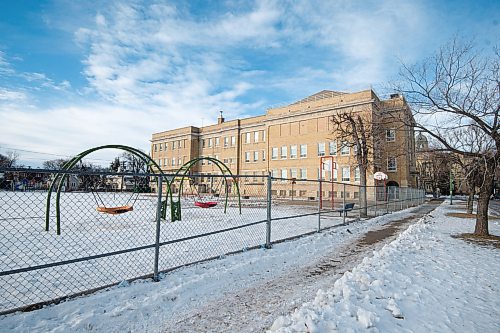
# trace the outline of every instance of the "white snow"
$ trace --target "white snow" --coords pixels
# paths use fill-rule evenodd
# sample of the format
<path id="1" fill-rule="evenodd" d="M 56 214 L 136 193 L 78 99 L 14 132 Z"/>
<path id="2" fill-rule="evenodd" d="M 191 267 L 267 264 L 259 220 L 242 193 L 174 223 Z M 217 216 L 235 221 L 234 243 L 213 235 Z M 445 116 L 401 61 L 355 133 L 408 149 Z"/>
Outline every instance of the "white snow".
<path id="1" fill-rule="evenodd" d="M 341 276 L 329 290 L 319 290 L 314 300 L 303 304 L 293 313 L 277 318 L 269 331 L 274 332 L 366 332 L 476 332 L 488 332 L 499 331 L 499 258 L 497 249 L 473 245 L 449 236 L 473 230 L 473 220 L 452 218 L 445 215 L 451 207 L 443 205 L 403 233 L 394 241 L 364 260 L 357 267 Z M 91 295 L 77 298 L 32 312 L 10 314 L 0 317 L 0 332 L 142 332 L 175 331 L 175 327 L 164 327 L 166 322 L 180 312 L 196 308 L 262 282 L 300 268 L 329 248 L 350 242 L 370 228 L 411 215 L 411 209 L 403 211 L 276 245 L 270 250 L 255 250 L 180 269 L 164 275 L 158 284 L 147 280 L 125 283 Z M 490 232 L 500 234 L 499 222 L 491 221 Z"/>
<path id="2" fill-rule="evenodd" d="M 415 224 L 411 226 L 394 241 L 367 258 L 351 272 L 347 272 L 327 291 L 319 290 L 314 300 L 304 304 L 293 313 L 283 318 L 278 318 L 270 328 L 269 332 L 329 332 L 337 330 L 344 332 L 498 332 L 500 328 L 500 281 L 498 273 L 500 269 L 500 257 L 498 249 L 470 244 L 449 235 L 470 232 L 474 225 L 474 220 L 449 217 L 445 214 L 455 208 L 445 204 Z M 490 223 L 490 232 L 499 235 L 500 228 L 497 221 Z"/>

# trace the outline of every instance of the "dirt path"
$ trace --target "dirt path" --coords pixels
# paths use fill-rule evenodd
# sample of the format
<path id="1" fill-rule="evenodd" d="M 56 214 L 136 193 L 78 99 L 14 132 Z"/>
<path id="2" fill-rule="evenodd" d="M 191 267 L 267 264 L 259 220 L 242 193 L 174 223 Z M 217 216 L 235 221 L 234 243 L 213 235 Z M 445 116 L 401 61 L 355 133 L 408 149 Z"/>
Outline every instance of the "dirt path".
<path id="1" fill-rule="evenodd" d="M 236 293 L 224 295 L 223 299 L 199 308 L 192 309 L 187 313 L 177 315 L 169 322 L 164 323 L 165 332 L 170 332 L 174 327 L 176 332 L 262 332 L 269 328 L 277 317 L 290 313 L 303 303 L 311 300 L 315 297 L 317 290 L 329 288 L 344 272 L 353 268 L 366 256 L 368 256 L 375 250 L 394 239 L 399 232 L 426 214 L 430 213 L 442 201 L 434 201 L 415 208 L 410 217 L 391 222 L 381 227 L 363 234 L 354 242 L 336 249 L 330 253 L 326 253 L 323 258 L 304 267 L 294 269 L 273 279 L 240 291 Z"/>

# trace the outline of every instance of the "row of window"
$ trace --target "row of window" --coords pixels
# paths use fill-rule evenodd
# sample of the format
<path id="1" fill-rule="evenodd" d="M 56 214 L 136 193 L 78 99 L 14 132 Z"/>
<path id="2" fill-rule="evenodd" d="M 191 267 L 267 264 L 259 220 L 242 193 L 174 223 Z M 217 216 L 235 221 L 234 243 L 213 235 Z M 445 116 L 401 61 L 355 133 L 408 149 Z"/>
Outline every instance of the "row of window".
<path id="1" fill-rule="evenodd" d="M 263 150 L 261 151 L 245 152 L 245 162 L 258 162 L 259 160 L 259 156 L 260 156 L 262 161 L 266 161 L 266 154 L 265 150 Z"/>
<path id="2" fill-rule="evenodd" d="M 299 168 L 301 169 L 294 168 L 289 169 L 275 169 L 271 170 L 272 177 L 277 178 L 283 178 L 287 179 L 290 178 L 303 179 L 307 179 L 307 168 Z M 351 181 L 351 166 L 344 166 L 340 168 L 342 177 L 340 181 Z M 326 179 L 328 180 L 331 179 L 331 171 L 321 170 L 318 167 L 317 172 L 317 178 Z M 360 172 L 359 167 L 354 167 L 354 181 L 360 181 Z M 338 170 L 334 168 L 333 175 L 333 181 L 338 181 Z"/>
<path id="3" fill-rule="evenodd" d="M 216 146 L 214 147 L 219 147 L 221 142 L 220 137 L 216 137 L 212 138 L 202 139 L 202 148 L 208 147 L 210 148 Z M 226 136 L 228 137 L 223 137 L 223 145 L 224 147 L 235 146 L 236 144 L 236 137 L 234 136 Z"/>
<path id="4" fill-rule="evenodd" d="M 161 151 L 165 150 L 166 152 L 170 146 L 172 150 L 184 148 L 185 148 L 185 140 L 174 140 L 176 141 L 171 141 L 170 144 L 167 142 L 156 144 L 153 145 L 153 148 L 154 152 Z"/>
<path id="5" fill-rule="evenodd" d="M 242 135 L 245 138 L 244 143 L 252 143 L 265 142 L 266 136 L 266 130 L 261 131 L 247 132 Z M 220 147 L 220 137 L 213 137 L 215 138 L 202 139 L 202 147 Z M 227 136 L 223 138 L 223 147 L 236 146 L 236 136 Z M 184 140 L 170 141 L 170 146 L 172 150 L 185 148 Z M 396 133 L 395 129 L 386 129 L 386 141 L 390 142 L 396 140 Z M 153 148 L 154 152 L 168 150 L 169 145 L 166 141 L 165 143 L 154 144 Z M 329 151 L 330 155 L 337 155 L 337 142 L 332 140 L 329 144 Z M 340 155 L 350 155 L 350 147 L 345 142 L 341 147 Z M 318 156 L 325 156 L 325 142 L 321 143 L 318 143 Z M 286 146 L 285 149 L 285 154 L 283 154 L 283 147 L 281 147 L 282 151 L 281 156 L 286 156 Z M 292 151 L 294 147 L 296 152 L 297 146 L 296 146 L 290 146 Z M 306 157 L 302 155 L 302 144 L 301 147 L 301 157 Z M 296 158 L 294 157 L 291 154 L 290 158 Z M 307 146 L 305 149 L 307 155 Z"/>
<path id="6" fill-rule="evenodd" d="M 252 143 L 252 136 L 253 138 L 253 143 L 264 142 L 265 142 L 266 138 L 266 131 L 264 130 L 261 131 L 247 132 L 243 134 L 244 139 L 245 137 L 244 143 L 248 144 L 251 143 Z"/>
<path id="7" fill-rule="evenodd" d="M 185 156 L 181 157 L 183 158 L 161 159 L 156 160 L 159 166 L 182 166 L 185 162 Z M 253 157 L 253 162 L 259 161 L 259 156 L 261 156 L 263 162 L 266 160 L 266 155 L 263 149 L 259 155 L 259 151 L 249 152 L 245 152 L 245 162 L 251 162 L 251 158 Z M 389 157 L 387 160 L 387 171 L 397 171 L 397 161 L 395 157 Z M 350 171 L 344 171 L 350 167 L 342 167 L 342 181 L 350 181 Z M 307 169 L 301 169 L 300 179 L 307 179 Z M 235 163 L 236 159 L 234 158 L 226 158 L 222 161 L 227 164 L 231 164 Z M 291 173 L 290 178 L 297 178 L 297 169 L 290 169 L 296 171 Z M 325 177 L 325 173 L 329 173 L 331 171 L 323 170 L 322 179 L 328 179 L 331 177 Z M 207 160 L 202 160 L 201 163 L 202 165 L 209 164 L 210 166 L 211 162 Z M 359 180 L 359 176 L 356 176 L 356 171 L 359 175 L 359 168 L 356 168 L 355 175 L 355 181 Z M 334 175 L 333 179 L 337 181 L 337 169 L 334 169 Z M 214 159 L 219 159 L 219 155 L 214 155 Z M 286 168 L 281 170 L 283 174 L 283 170 L 286 172 Z M 303 175 L 302 170 L 305 170 L 304 177 Z M 281 178 L 289 178 L 285 176 L 281 176 Z M 278 176 L 273 174 L 273 178 Z M 318 170 L 318 178 L 319 176 L 319 168 Z M 208 157 L 212 157 L 210 154 Z"/>
<path id="8" fill-rule="evenodd" d="M 308 148 L 308 144 L 301 144 L 299 145 L 290 145 L 290 152 L 288 156 L 288 146 L 274 147 L 271 148 L 271 159 L 274 160 L 279 158 L 281 159 L 285 159 L 289 158 L 293 159 L 298 157 L 303 158 L 307 158 Z M 326 142 L 321 142 L 317 144 L 317 156 L 326 156 Z M 343 142 L 340 149 L 340 156 L 346 156 L 350 155 L 350 147 L 347 142 Z M 328 143 L 329 155 L 336 156 L 337 154 L 337 141 L 332 141 Z M 297 154 L 300 153 L 300 155 Z"/>

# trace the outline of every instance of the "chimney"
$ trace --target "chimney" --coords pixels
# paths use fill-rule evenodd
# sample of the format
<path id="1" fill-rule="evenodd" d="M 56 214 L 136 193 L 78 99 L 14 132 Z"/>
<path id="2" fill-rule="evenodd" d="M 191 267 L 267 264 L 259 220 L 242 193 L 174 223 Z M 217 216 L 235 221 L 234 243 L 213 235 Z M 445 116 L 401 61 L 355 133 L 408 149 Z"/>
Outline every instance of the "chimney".
<path id="1" fill-rule="evenodd" d="M 220 117 L 218 119 L 218 124 L 220 124 L 224 123 L 224 119 L 225 120 L 223 116 L 223 112 L 221 109 L 220 113 Z"/>

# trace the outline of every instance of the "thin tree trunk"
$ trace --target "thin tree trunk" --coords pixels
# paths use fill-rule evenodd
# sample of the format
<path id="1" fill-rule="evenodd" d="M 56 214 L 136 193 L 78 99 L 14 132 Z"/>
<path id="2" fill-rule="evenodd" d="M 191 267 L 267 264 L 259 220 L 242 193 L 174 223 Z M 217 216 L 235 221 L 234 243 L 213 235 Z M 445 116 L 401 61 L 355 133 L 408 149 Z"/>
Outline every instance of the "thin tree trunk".
<path id="1" fill-rule="evenodd" d="M 473 213 L 473 209 L 474 195 L 475 195 L 474 191 L 469 191 L 469 193 L 467 201 L 467 214 L 471 214 Z"/>
<path id="2" fill-rule="evenodd" d="M 360 216 L 362 217 L 366 217 L 368 216 L 367 211 L 367 195 L 366 186 L 367 182 L 366 171 L 366 167 L 362 166 L 360 166 L 360 185 L 359 194 L 360 212 Z"/>
<path id="3" fill-rule="evenodd" d="M 488 212 L 490 196 L 492 192 L 493 188 L 494 172 L 494 165 L 488 165 L 485 170 L 485 174 L 483 183 L 480 188 L 477 209 L 476 222 L 474 234 L 479 235 L 485 236 L 489 235 L 488 224 Z"/>

